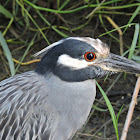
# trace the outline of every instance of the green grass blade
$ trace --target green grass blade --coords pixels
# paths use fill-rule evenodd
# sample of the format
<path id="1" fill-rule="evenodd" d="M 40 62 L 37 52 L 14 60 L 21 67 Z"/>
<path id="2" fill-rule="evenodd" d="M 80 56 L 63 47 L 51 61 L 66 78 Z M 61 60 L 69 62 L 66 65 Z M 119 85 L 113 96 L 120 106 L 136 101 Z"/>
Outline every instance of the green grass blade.
<path id="1" fill-rule="evenodd" d="M 138 46 L 140 50 L 140 35 L 139 33 L 138 45 Z"/>
<path id="2" fill-rule="evenodd" d="M 7 17 L 7 18 L 11 19 L 13 16 L 11 13 L 0 4 L 0 13 L 1 13 Z"/>
<path id="3" fill-rule="evenodd" d="M 94 105 L 92 106 L 95 110 L 99 111 L 104 112 L 108 111 L 108 109 L 103 109 L 98 107 Z"/>
<path id="4" fill-rule="evenodd" d="M 64 33 L 57 29 L 53 26 L 51 26 L 51 25 L 43 16 L 39 11 L 40 10 L 36 10 L 39 15 L 45 23 L 49 26 L 60 35 L 65 38 L 69 36 L 65 34 Z"/>
<path id="5" fill-rule="evenodd" d="M 129 27 L 136 24 L 137 23 L 130 23 L 132 24 L 128 24 L 120 27 L 106 32 L 100 35 L 99 37 L 103 36 L 110 33 L 118 30 L 119 29 L 126 28 L 124 27 Z"/>
<path id="6" fill-rule="evenodd" d="M 140 62 L 140 56 L 132 55 L 132 59 L 136 61 Z"/>
<path id="7" fill-rule="evenodd" d="M 6 34 L 8 30 L 11 26 L 14 20 L 14 18 L 13 16 L 10 20 L 9 24 L 7 26 L 3 32 L 2 35 L 5 36 L 5 34 Z"/>
<path id="8" fill-rule="evenodd" d="M 137 43 L 139 32 L 139 24 L 136 24 L 135 27 L 135 31 L 133 39 L 130 50 L 128 58 L 131 59 L 132 59 L 132 56 L 134 53 L 135 48 Z"/>
<path id="9" fill-rule="evenodd" d="M 22 63 L 29 50 L 31 47 L 32 46 L 33 46 L 35 39 L 37 35 L 37 33 L 36 33 L 31 41 L 28 46 L 22 57 L 20 62 L 16 68 L 16 73 L 19 67 L 20 67 L 20 63 Z"/>
<path id="10" fill-rule="evenodd" d="M 91 8 L 99 6 L 97 5 L 99 4 L 94 4 L 86 5 L 70 10 L 68 10 L 64 11 L 51 9 L 38 6 L 27 0 L 22 0 L 25 2 L 34 8 L 34 9 L 46 11 L 54 13 L 58 13 L 65 14 L 76 12 L 80 10 L 84 10 L 83 9 L 91 7 Z M 102 4 L 102 5 L 106 5 L 117 2 L 118 1 L 122 1 L 120 0 L 112 0 L 114 1 L 110 1 Z M 131 6 L 136 6 L 137 4 L 137 3 L 133 5 L 128 5 Z M 113 6 L 112 10 L 114 8 Z"/>
<path id="11" fill-rule="evenodd" d="M 101 23 L 103 27 L 110 37 L 111 37 L 118 42 L 120 41 L 114 36 L 110 33 L 109 32 L 105 26 L 103 21 L 102 16 L 103 15 L 99 14 L 99 18 Z"/>
<path id="12" fill-rule="evenodd" d="M 114 110 L 108 98 L 103 90 L 100 85 L 96 82 L 96 86 L 97 85 L 105 100 L 108 108 L 111 116 L 112 118 L 113 124 L 114 126 L 117 139 L 118 140 L 119 140 L 118 129 L 117 125 L 117 121 Z"/>
<path id="13" fill-rule="evenodd" d="M 42 31 L 38 25 L 32 17 L 28 12 L 18 0 L 15 1 L 21 6 L 21 7 L 25 12 L 34 24 L 38 29 L 48 44 L 49 46 L 50 44 L 44 33 Z"/>
<path id="14" fill-rule="evenodd" d="M 60 35 L 65 38 L 68 37 L 70 37 L 59 30 L 52 26 L 52 29 L 58 33 Z"/>
<path id="15" fill-rule="evenodd" d="M 117 123 L 118 125 L 118 120 L 121 112 L 124 106 L 123 104 L 119 111 L 117 117 Z"/>
<path id="16" fill-rule="evenodd" d="M 69 2 L 71 0 L 65 0 L 65 1 L 58 10 L 62 10 Z"/>
<path id="17" fill-rule="evenodd" d="M 10 69 L 11 75 L 12 76 L 16 75 L 15 74 L 15 71 L 14 62 L 13 62 L 11 53 L 5 40 L 0 30 L 0 42 L 4 51 L 8 61 Z"/>
<path id="18" fill-rule="evenodd" d="M 128 23 L 129 25 L 138 14 L 140 10 L 140 4 L 135 11 L 130 19 L 129 19 Z M 124 29 L 123 34 L 124 34 L 128 27 L 128 26 Z"/>

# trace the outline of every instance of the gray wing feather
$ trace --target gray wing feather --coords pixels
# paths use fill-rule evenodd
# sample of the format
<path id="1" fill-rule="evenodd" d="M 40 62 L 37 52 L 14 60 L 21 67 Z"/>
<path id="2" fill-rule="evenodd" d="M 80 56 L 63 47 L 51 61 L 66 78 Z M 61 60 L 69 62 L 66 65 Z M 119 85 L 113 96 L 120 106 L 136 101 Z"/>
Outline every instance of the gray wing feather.
<path id="1" fill-rule="evenodd" d="M 51 139 L 52 133 L 54 132 L 58 122 L 58 115 L 54 108 L 51 106 L 47 100 L 48 95 L 46 89 L 48 89 L 44 86 L 43 79 L 34 72 L 27 72 L 7 79 L 1 82 L 0 83 L 0 139 L 3 140 L 35 140 Z"/>

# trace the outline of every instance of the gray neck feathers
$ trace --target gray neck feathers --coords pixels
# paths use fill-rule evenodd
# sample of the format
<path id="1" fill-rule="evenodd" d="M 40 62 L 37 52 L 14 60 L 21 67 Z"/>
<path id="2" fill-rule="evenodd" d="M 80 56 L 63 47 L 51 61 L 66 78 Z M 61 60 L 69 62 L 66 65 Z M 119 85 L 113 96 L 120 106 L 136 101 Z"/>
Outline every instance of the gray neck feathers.
<path id="1" fill-rule="evenodd" d="M 95 98 L 96 93 L 95 82 L 94 80 L 89 80 L 81 82 L 67 82 L 63 81 L 56 76 L 52 75 L 50 77 L 46 79 L 51 92 L 50 93 L 48 97 L 51 103 L 57 110 L 60 114 L 60 121 L 58 125 L 58 133 L 56 133 L 56 135 L 58 134 L 57 139 L 60 135 L 60 133 L 62 133 L 69 135 L 76 132 L 79 129 L 83 126 L 89 114 L 93 103 Z M 66 132 L 64 133 L 64 131 L 68 131 Z M 69 131 L 74 130 L 71 132 Z M 62 138 L 60 138 L 60 139 L 64 139 Z M 68 137 L 67 135 L 66 138 Z"/>

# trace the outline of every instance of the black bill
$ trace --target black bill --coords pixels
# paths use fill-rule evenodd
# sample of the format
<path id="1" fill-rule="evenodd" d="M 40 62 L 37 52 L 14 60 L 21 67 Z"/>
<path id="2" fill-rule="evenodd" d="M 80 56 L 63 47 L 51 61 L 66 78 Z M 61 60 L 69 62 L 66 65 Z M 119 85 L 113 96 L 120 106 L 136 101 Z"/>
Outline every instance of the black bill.
<path id="1" fill-rule="evenodd" d="M 97 65 L 98 65 L 104 70 L 118 72 L 126 72 L 136 74 L 140 74 L 140 63 L 135 63 L 137 62 L 128 59 L 124 57 L 110 53 L 108 57 L 98 61 L 96 64 Z"/>

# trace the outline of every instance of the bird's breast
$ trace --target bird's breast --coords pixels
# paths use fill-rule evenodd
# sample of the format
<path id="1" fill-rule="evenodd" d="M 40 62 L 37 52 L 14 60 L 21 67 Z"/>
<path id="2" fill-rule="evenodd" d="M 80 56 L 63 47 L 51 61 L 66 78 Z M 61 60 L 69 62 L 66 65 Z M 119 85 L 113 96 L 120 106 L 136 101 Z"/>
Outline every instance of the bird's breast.
<path id="1" fill-rule="evenodd" d="M 94 80 L 89 80 L 81 82 L 67 82 L 63 81 L 57 77 L 55 76 L 48 78 L 48 80 L 49 86 L 51 91 L 48 97 L 51 102 L 51 103 L 56 109 L 59 112 L 61 120 L 58 126 L 59 128 L 59 133 L 63 133 L 69 135 L 70 135 L 73 133 L 74 133 L 83 126 L 89 114 L 93 103 L 95 98 L 96 93 L 95 82 Z"/>

